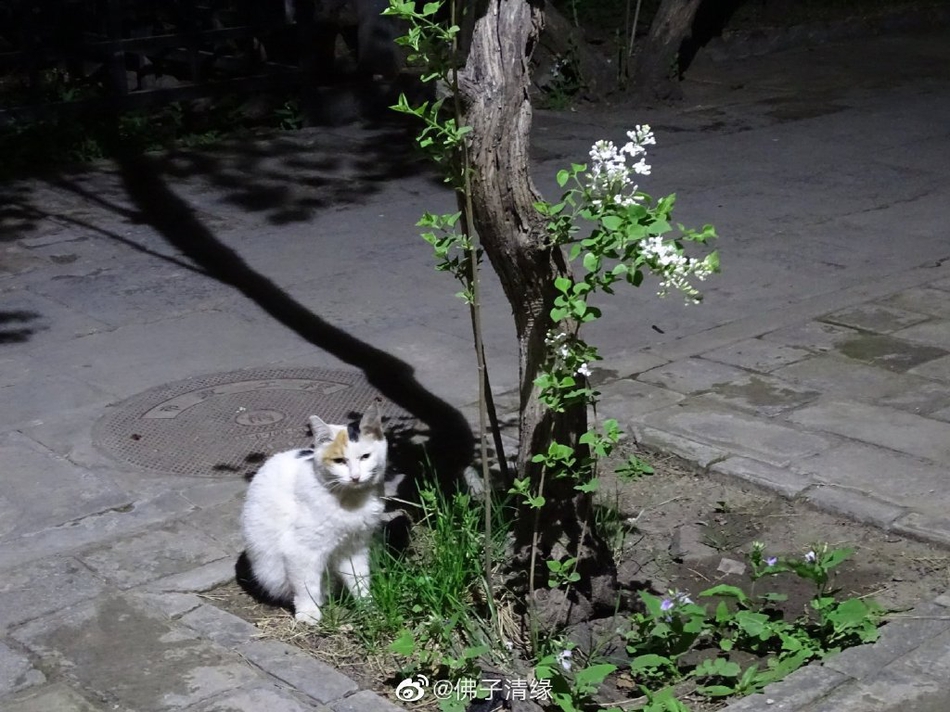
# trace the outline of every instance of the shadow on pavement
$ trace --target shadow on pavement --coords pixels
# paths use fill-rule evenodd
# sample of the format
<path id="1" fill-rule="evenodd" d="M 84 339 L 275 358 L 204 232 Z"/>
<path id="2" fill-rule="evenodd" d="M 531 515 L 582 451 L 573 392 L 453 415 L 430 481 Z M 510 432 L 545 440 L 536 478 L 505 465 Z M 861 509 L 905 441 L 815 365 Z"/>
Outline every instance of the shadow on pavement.
<path id="1" fill-rule="evenodd" d="M 470 461 L 473 445 L 473 435 L 465 417 L 453 407 L 420 385 L 411 366 L 397 358 L 354 337 L 329 323 L 292 298 L 272 281 L 253 269 L 233 250 L 219 241 L 188 204 L 172 191 L 163 176 L 157 161 L 147 156 L 129 156 L 118 160 L 119 175 L 127 195 L 134 207 L 137 220 L 153 227 L 168 243 L 211 277 L 234 288 L 258 305 L 274 319 L 322 350 L 363 371 L 367 379 L 382 395 L 408 412 L 428 428 L 431 447 L 426 453 L 434 470 L 444 482 L 455 482 Z M 395 456 L 393 465 L 413 467 L 405 473 L 418 472 L 420 462 L 399 462 Z M 405 452 L 405 435 L 398 436 L 392 450 Z"/>
<path id="2" fill-rule="evenodd" d="M 11 311 L 0 311 L 0 344 L 15 343 L 23 343 L 29 340 L 30 336 L 37 330 L 26 326 L 21 326 L 37 319 L 40 315 L 35 312 L 20 310 L 13 310 Z"/>

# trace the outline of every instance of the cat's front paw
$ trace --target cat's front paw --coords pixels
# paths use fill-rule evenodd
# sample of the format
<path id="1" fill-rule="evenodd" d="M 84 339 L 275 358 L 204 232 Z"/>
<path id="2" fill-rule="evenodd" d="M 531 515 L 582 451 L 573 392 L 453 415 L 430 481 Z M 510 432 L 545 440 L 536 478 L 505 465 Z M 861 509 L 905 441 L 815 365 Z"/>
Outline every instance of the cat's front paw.
<path id="1" fill-rule="evenodd" d="M 321 612 L 319 608 L 298 610 L 295 614 L 295 620 L 300 623 L 304 623 L 314 625 L 319 623 L 321 619 Z"/>

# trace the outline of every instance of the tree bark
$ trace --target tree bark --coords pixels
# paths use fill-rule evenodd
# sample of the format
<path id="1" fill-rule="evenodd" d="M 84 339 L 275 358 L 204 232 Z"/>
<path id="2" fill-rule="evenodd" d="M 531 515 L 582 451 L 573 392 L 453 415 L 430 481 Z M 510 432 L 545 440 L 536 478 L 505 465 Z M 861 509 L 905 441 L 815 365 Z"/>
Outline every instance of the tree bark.
<path id="1" fill-rule="evenodd" d="M 549 315 L 555 295 L 554 280 L 571 273 L 561 249 L 548 246 L 543 219 L 533 206 L 540 197 L 531 180 L 528 167 L 531 118 L 529 62 L 543 24 L 542 0 L 489 0 L 484 14 L 476 21 L 467 62 L 458 79 L 465 108 L 465 123 L 472 128 L 468 149 L 472 175 L 473 220 L 483 249 L 497 274 L 513 311 L 519 347 L 520 421 L 519 477 L 529 477 L 536 491 L 542 475 L 538 465 L 530 461 L 533 454 L 544 451 L 553 437 L 578 449 L 577 437 L 587 429 L 587 414 L 584 405 L 555 415 L 542 405 L 534 382 L 545 362 L 545 337 L 553 324 Z M 587 618 L 594 606 L 611 598 L 615 572 L 608 550 L 592 530 L 590 498 L 574 490 L 572 479 L 547 479 L 539 550 L 537 588 L 547 587 L 546 559 L 577 555 L 582 579 L 571 600 L 556 605 L 565 620 Z M 536 523 L 534 510 L 523 509 L 516 528 L 519 564 L 527 564 Z"/>
<path id="2" fill-rule="evenodd" d="M 693 21 L 702 0 L 662 0 L 651 24 L 650 31 L 637 56 L 633 80 L 633 91 L 643 99 L 667 101 L 683 98 L 679 85 L 680 70 L 678 63 L 680 48 L 691 33 Z"/>

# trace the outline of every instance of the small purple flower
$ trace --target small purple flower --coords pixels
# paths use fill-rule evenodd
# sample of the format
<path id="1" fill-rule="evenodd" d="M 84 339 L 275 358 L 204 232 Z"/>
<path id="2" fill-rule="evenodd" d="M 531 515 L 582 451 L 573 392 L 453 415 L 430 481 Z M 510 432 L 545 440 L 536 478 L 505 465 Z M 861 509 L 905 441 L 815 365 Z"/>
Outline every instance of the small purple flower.
<path id="1" fill-rule="evenodd" d="M 804 555 L 804 560 L 809 563 L 815 563 L 817 559 L 816 553 L 812 549 Z"/>
<path id="2" fill-rule="evenodd" d="M 689 604 L 693 603 L 692 599 L 684 592 L 679 592 L 675 594 L 676 602 L 683 605 Z"/>
<path id="3" fill-rule="evenodd" d="M 675 604 L 670 598 L 666 598 L 662 600 L 660 606 L 660 610 L 666 612 L 672 610 Z"/>
<path id="4" fill-rule="evenodd" d="M 772 567 L 776 565 L 778 561 L 777 557 L 772 556 L 774 557 L 769 557 L 765 559 L 765 563 L 767 567 Z"/>

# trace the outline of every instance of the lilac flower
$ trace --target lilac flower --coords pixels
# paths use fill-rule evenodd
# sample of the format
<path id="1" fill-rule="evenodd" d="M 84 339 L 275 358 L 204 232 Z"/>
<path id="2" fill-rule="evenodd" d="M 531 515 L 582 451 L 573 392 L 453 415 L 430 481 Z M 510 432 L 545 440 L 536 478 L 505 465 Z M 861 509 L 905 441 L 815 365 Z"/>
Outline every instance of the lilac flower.
<path id="1" fill-rule="evenodd" d="M 771 567 L 776 565 L 778 560 L 777 557 L 772 556 L 774 557 L 769 557 L 765 559 L 765 564 L 769 567 Z"/>
<path id="2" fill-rule="evenodd" d="M 815 563 L 817 559 L 816 553 L 812 549 L 804 555 L 804 560 L 809 563 Z"/>
<path id="3" fill-rule="evenodd" d="M 675 606 L 674 601 L 668 598 L 664 598 L 660 605 L 660 610 L 666 612 L 670 611 Z"/>
<path id="4" fill-rule="evenodd" d="M 693 603 L 692 599 L 684 592 L 675 592 L 675 598 L 676 602 L 682 605 L 691 604 Z"/>

